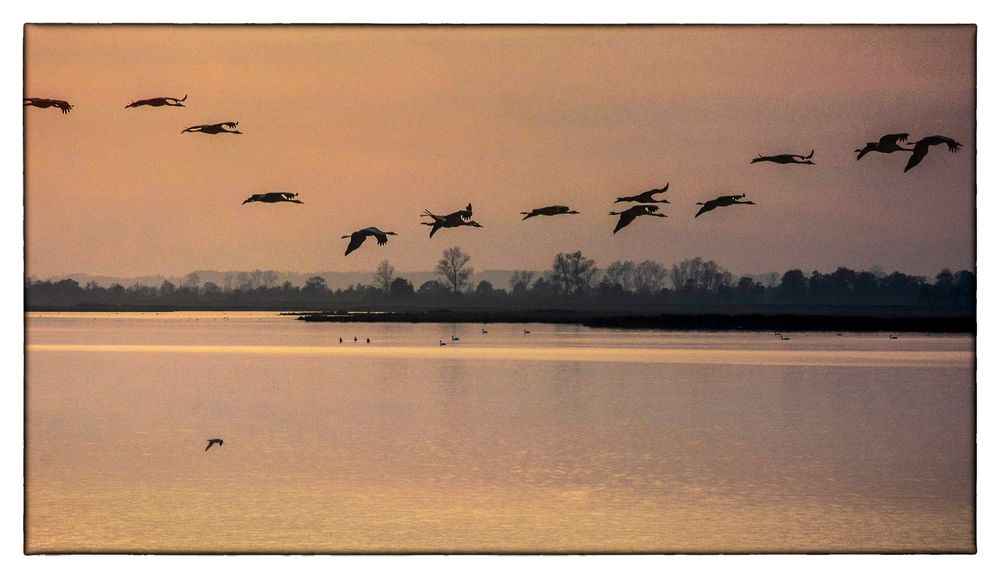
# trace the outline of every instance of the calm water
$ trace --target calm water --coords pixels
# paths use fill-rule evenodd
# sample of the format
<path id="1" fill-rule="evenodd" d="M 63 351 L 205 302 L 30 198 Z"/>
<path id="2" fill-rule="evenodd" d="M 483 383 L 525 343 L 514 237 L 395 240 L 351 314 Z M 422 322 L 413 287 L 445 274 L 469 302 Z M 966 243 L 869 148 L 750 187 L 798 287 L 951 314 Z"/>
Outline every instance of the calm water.
<path id="1" fill-rule="evenodd" d="M 27 551 L 284 551 L 971 551 L 973 547 L 973 339 L 963 336 L 794 333 L 786 342 L 769 333 L 640 332 L 543 325 L 477 325 L 305 323 L 266 313 L 164 313 L 158 314 L 32 314 L 27 317 Z M 226 442 L 205 452 L 206 439 L 216 437 Z"/>

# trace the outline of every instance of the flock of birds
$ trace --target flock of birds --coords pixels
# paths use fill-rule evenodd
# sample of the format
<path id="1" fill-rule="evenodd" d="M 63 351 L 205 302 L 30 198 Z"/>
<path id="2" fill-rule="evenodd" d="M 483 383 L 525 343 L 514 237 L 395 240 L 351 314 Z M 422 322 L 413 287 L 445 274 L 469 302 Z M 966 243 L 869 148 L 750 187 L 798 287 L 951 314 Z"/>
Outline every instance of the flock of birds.
<path id="1" fill-rule="evenodd" d="M 857 150 L 857 161 L 870 152 L 890 153 L 903 152 L 911 153 L 903 172 L 911 170 L 921 162 L 932 146 L 944 144 L 951 153 L 958 152 L 962 145 L 952 138 L 936 135 L 925 137 L 913 143 L 908 142 L 909 133 L 887 134 Z M 668 204 L 669 200 L 653 198 L 657 194 L 666 193 L 670 183 L 661 188 L 653 189 L 632 196 L 618 197 L 613 203 L 636 203 L 623 211 L 612 211 L 608 214 L 619 217 L 612 234 L 628 226 L 639 216 L 668 217 L 659 211 L 658 204 Z M 431 227 L 429 238 L 442 228 L 472 227 L 483 228 L 481 224 L 472 219 L 472 203 L 464 209 L 441 215 L 426 210 L 420 215 L 431 220 L 420 224 Z M 369 237 L 374 237 L 380 246 L 388 243 L 388 236 L 397 234 L 371 226 L 340 237 L 350 240 L 344 254 L 348 255 L 362 246 Z M 754 205 L 753 201 L 745 200 L 746 194 L 722 196 L 695 204 L 700 206 L 694 218 L 718 208 L 741 204 Z M 813 165 L 814 150 L 807 155 L 789 154 L 759 155 L 749 163 L 769 162 L 779 164 L 800 164 Z M 181 133 L 228 134 L 244 134 L 237 129 L 239 122 L 228 121 L 214 124 L 197 125 L 185 128 Z M 252 195 L 241 203 L 303 203 L 295 192 L 268 192 Z M 184 107 L 188 94 L 181 98 L 159 97 L 133 101 L 124 108 L 153 107 Z M 523 221 L 535 217 L 580 214 L 566 205 L 551 205 L 520 213 Z M 75 107 L 64 100 L 40 98 L 24 98 L 24 105 L 42 108 L 56 108 L 67 114 Z M 913 148 L 904 148 L 903 143 Z"/>

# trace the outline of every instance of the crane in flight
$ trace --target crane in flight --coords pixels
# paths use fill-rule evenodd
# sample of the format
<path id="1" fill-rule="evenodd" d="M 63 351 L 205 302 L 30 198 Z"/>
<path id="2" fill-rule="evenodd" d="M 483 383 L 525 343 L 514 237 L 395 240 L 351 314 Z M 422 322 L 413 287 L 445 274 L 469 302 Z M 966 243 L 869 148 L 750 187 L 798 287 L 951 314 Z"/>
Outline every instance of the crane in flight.
<path id="1" fill-rule="evenodd" d="M 160 97 L 133 101 L 124 108 L 134 108 L 142 106 L 161 107 L 161 106 L 184 107 L 183 103 L 188 96 L 186 95 L 180 99 L 169 97 Z"/>
<path id="2" fill-rule="evenodd" d="M 216 444 L 221 448 L 224 442 L 222 439 L 217 438 L 213 438 L 208 440 L 208 444 L 205 449 L 206 453 L 213 445 L 217 445 Z"/>
<path id="3" fill-rule="evenodd" d="M 431 217 L 433 223 L 421 222 L 422 225 L 426 225 L 432 227 L 429 237 L 433 237 L 434 233 L 441 228 L 451 228 L 463 226 L 469 226 L 483 228 L 480 224 L 475 221 L 471 220 L 472 212 L 472 206 L 470 202 L 466 209 L 454 212 L 447 215 L 436 215 L 425 209 L 421 216 Z"/>
<path id="4" fill-rule="evenodd" d="M 360 247 L 369 236 L 375 237 L 379 246 L 384 245 L 388 242 L 387 235 L 398 235 L 394 232 L 384 232 L 373 226 L 353 232 L 349 235 L 342 236 L 341 238 L 351 238 L 345 253 L 345 256 L 349 254 Z"/>
<path id="5" fill-rule="evenodd" d="M 654 200 L 653 196 L 657 194 L 666 192 L 670 186 L 668 182 L 664 187 L 657 189 L 652 189 L 636 195 L 630 196 L 618 197 L 614 203 L 623 202 L 652 203 L 665 203 L 669 204 L 669 200 Z"/>
<path id="6" fill-rule="evenodd" d="M 647 215 L 657 217 L 668 217 L 664 214 L 658 213 L 659 207 L 652 205 L 647 205 L 637 205 L 620 212 L 610 212 L 609 215 L 619 215 L 619 220 L 613 232 L 614 235 L 620 230 L 626 227 L 634 221 L 637 217 Z"/>
<path id="7" fill-rule="evenodd" d="M 286 202 L 305 204 L 301 201 L 296 199 L 299 193 L 283 192 L 268 192 L 270 193 L 254 194 L 241 203 L 244 204 L 255 202 L 271 203 Z"/>
<path id="8" fill-rule="evenodd" d="M 238 122 L 232 121 L 222 123 L 203 125 L 197 125 L 187 128 L 182 131 L 182 134 L 188 132 L 199 132 L 207 134 L 217 134 L 221 133 L 232 134 L 243 134 L 242 132 L 236 129 Z"/>
<path id="9" fill-rule="evenodd" d="M 908 139 L 909 133 L 897 133 L 882 136 L 877 142 L 867 142 L 864 148 L 854 150 L 857 154 L 857 160 L 859 160 L 869 152 L 891 153 L 902 151 L 911 151 L 914 149 L 906 149 L 898 144 L 904 142 Z"/>
<path id="10" fill-rule="evenodd" d="M 915 143 L 911 156 L 904 170 L 906 172 L 918 165 L 928 153 L 931 146 L 942 144 L 946 144 L 949 152 L 954 153 L 958 152 L 963 145 L 955 140 L 944 136 L 936 135 L 923 138 Z"/>
<path id="11" fill-rule="evenodd" d="M 720 196 L 715 199 L 709 201 L 696 203 L 698 205 L 702 205 L 701 209 L 696 213 L 695 218 L 716 208 L 728 206 L 735 204 L 745 204 L 754 205 L 754 201 L 740 201 L 739 199 L 743 198 L 747 195 L 743 194 L 741 195 L 732 195 Z"/>
<path id="12" fill-rule="evenodd" d="M 810 160 L 814 154 L 814 150 L 807 155 L 785 154 L 767 156 L 761 155 L 751 160 L 751 164 L 759 162 L 771 162 L 779 164 L 815 164 Z"/>
<path id="13" fill-rule="evenodd" d="M 579 212 L 575 210 L 571 210 L 568 206 L 556 205 L 533 209 L 531 212 L 521 212 L 520 214 L 525 215 L 522 220 L 526 220 L 529 218 L 537 216 L 551 216 L 565 214 L 579 214 Z"/>
<path id="14" fill-rule="evenodd" d="M 62 100 L 39 98 L 24 98 L 24 106 L 34 106 L 40 108 L 44 108 L 55 107 L 61 110 L 63 114 L 68 114 L 73 107 L 74 106 L 66 101 Z"/>

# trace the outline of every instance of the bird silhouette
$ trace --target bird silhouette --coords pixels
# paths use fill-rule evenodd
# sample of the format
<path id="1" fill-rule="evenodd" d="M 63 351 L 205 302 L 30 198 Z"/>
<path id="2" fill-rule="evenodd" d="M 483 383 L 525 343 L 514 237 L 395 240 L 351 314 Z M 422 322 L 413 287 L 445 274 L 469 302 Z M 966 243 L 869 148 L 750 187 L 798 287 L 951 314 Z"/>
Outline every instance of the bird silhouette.
<path id="1" fill-rule="evenodd" d="M 669 200 L 654 200 L 653 196 L 657 194 L 666 192 L 669 187 L 669 182 L 662 188 L 649 190 L 634 196 L 618 197 L 614 203 L 623 202 L 654 203 L 665 203 L 669 204 Z"/>
<path id="2" fill-rule="evenodd" d="M 702 205 L 701 209 L 696 213 L 695 218 L 704 213 L 716 209 L 714 208 L 729 206 L 735 204 L 747 204 L 751 205 L 756 204 L 752 201 L 740 201 L 739 199 L 743 198 L 747 195 L 743 194 L 741 195 L 731 195 L 721 196 L 709 201 L 696 203 L 698 205 Z"/>
<path id="3" fill-rule="evenodd" d="M 645 215 L 660 217 L 668 217 L 664 214 L 658 213 L 659 208 L 654 205 L 647 205 L 637 205 L 620 212 L 610 212 L 609 215 L 620 215 L 617 225 L 614 229 L 613 234 L 626 227 L 634 221 L 637 217 Z"/>
<path id="4" fill-rule="evenodd" d="M 34 106 L 40 108 L 44 108 L 55 107 L 60 109 L 63 114 L 68 114 L 73 107 L 73 106 L 66 101 L 53 99 L 37 98 L 24 98 L 24 106 Z"/>
<path id="5" fill-rule="evenodd" d="M 186 95 L 180 99 L 169 97 L 160 97 L 135 101 L 133 101 L 124 108 L 134 108 L 142 106 L 160 107 L 163 106 L 184 107 L 183 101 L 185 101 L 188 95 Z"/>
<path id="6" fill-rule="evenodd" d="M 379 246 L 384 245 L 388 242 L 387 235 L 398 235 L 394 232 L 383 232 L 375 226 L 356 231 L 349 235 L 342 236 L 341 239 L 350 238 L 349 244 L 345 252 L 345 256 L 357 249 L 362 245 L 368 236 L 372 236 L 376 238 Z"/>
<path id="7" fill-rule="evenodd" d="M 906 141 L 909 135 L 908 133 L 897 133 L 882 136 L 879 141 L 866 143 L 865 147 L 861 149 L 856 149 L 857 157 L 858 161 L 869 152 L 891 153 L 901 151 L 910 151 L 914 150 L 901 147 L 899 143 Z"/>
<path id="8" fill-rule="evenodd" d="M 810 160 L 815 152 L 811 151 L 808 155 L 785 154 L 768 156 L 758 155 L 758 157 L 751 160 L 751 164 L 759 162 L 771 162 L 779 164 L 815 164 Z"/>
<path id="9" fill-rule="evenodd" d="M 209 134 L 217 134 L 221 133 L 232 134 L 244 134 L 236 128 L 239 123 L 234 121 L 204 125 L 197 125 L 187 128 L 182 131 L 182 134 L 188 132 L 199 132 Z"/>
<path id="10" fill-rule="evenodd" d="M 297 200 L 298 193 L 282 192 L 268 192 L 270 193 L 254 194 L 241 203 L 245 205 L 245 204 L 253 202 L 273 203 L 284 202 L 288 202 L 300 204 L 304 204 L 303 201 Z"/>
<path id="11" fill-rule="evenodd" d="M 555 206 L 550 206 L 534 209 L 529 212 L 522 212 L 519 214 L 526 215 L 522 220 L 526 220 L 529 218 L 536 216 L 551 216 L 565 214 L 579 214 L 579 212 L 575 210 L 570 210 L 568 206 L 554 205 Z"/>
<path id="12" fill-rule="evenodd" d="M 224 442 L 222 439 L 217 438 L 213 438 L 208 440 L 208 444 L 206 447 L 205 451 L 207 452 L 213 445 L 218 444 L 221 448 Z"/>
<path id="13" fill-rule="evenodd" d="M 454 212 L 443 216 L 434 214 L 425 209 L 421 216 L 431 217 L 433 221 L 432 223 L 421 222 L 422 225 L 426 225 L 432 227 L 429 237 L 433 237 L 434 233 L 441 228 L 451 228 L 463 226 L 470 226 L 482 228 L 481 224 L 471 220 L 472 212 L 472 206 L 470 202 L 466 209 Z"/>
<path id="14" fill-rule="evenodd" d="M 951 138 L 943 136 L 936 135 L 923 138 L 915 143 L 911 156 L 904 170 L 906 172 L 918 165 L 928 153 L 930 146 L 942 144 L 946 144 L 949 152 L 954 153 L 958 152 L 963 145 Z"/>

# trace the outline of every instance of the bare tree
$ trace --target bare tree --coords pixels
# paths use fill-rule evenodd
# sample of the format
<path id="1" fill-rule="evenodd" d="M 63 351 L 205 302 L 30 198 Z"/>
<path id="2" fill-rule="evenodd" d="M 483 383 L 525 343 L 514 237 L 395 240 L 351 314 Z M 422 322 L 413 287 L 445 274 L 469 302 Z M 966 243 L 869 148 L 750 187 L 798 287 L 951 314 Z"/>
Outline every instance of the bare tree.
<path id="1" fill-rule="evenodd" d="M 591 286 L 592 279 L 597 273 L 593 260 L 583 257 L 582 252 L 578 251 L 570 254 L 559 253 L 554 259 L 552 271 L 552 281 L 558 292 L 564 295 L 574 295 L 582 293 Z"/>
<path id="2" fill-rule="evenodd" d="M 732 285 L 732 274 L 718 266 L 714 261 L 704 261 L 698 257 L 691 259 L 687 259 L 672 266 L 669 276 L 675 290 L 680 291 L 692 292 L 705 291 L 713 293 L 721 287 L 727 287 Z"/>
<path id="3" fill-rule="evenodd" d="M 518 293 L 527 290 L 530 286 L 534 275 L 534 271 L 515 271 L 510 278 L 511 291 Z"/>
<path id="4" fill-rule="evenodd" d="M 605 271 L 605 277 L 610 285 L 613 287 L 617 286 L 627 292 L 631 291 L 633 287 L 633 276 L 635 265 L 632 261 L 615 261 L 608 266 Z"/>
<path id="5" fill-rule="evenodd" d="M 459 293 L 469 284 L 469 280 L 472 276 L 474 272 L 474 268 L 466 266 L 472 258 L 467 254 L 463 253 L 460 247 L 456 246 L 445 250 L 435 269 L 435 273 L 442 277 L 453 293 Z"/>
<path id="6" fill-rule="evenodd" d="M 392 283 L 395 278 L 395 269 L 387 259 L 381 261 L 375 270 L 373 279 L 375 286 L 388 295 Z"/>
<path id="7" fill-rule="evenodd" d="M 189 272 L 183 279 L 180 286 L 189 289 L 197 289 L 200 285 L 200 276 L 195 272 Z"/>
<path id="8" fill-rule="evenodd" d="M 763 276 L 764 286 L 768 288 L 773 288 L 777 286 L 781 276 L 778 272 L 769 272 Z"/>
<path id="9" fill-rule="evenodd" d="M 254 285 L 251 276 L 246 272 L 237 272 L 236 278 L 237 282 L 237 288 L 243 291 L 249 291 L 253 289 Z"/>
<path id="10" fill-rule="evenodd" d="M 275 285 L 278 278 L 278 276 L 276 272 L 272 270 L 262 271 L 261 278 L 261 282 L 264 288 L 269 288 Z"/>
<path id="11" fill-rule="evenodd" d="M 656 262 L 649 260 L 645 260 L 634 268 L 632 275 L 633 282 L 636 292 L 643 294 L 651 294 L 656 292 L 663 288 L 668 274 L 667 270 L 663 266 Z"/>

